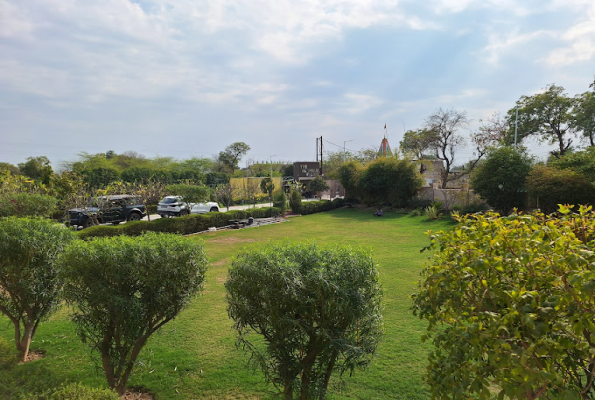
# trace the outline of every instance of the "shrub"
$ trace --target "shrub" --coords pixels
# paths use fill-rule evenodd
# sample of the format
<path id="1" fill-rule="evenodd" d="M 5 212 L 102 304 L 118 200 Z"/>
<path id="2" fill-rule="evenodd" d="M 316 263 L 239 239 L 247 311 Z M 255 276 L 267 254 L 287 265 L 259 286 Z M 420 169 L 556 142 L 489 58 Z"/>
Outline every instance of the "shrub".
<path id="1" fill-rule="evenodd" d="M 558 399 L 591 398 L 595 395 L 593 360 L 595 352 L 595 307 L 595 251 L 595 216 L 590 207 L 580 207 L 579 212 L 572 215 L 569 207 L 561 207 L 559 217 L 540 213 L 502 217 L 494 213 L 470 215 L 459 218 L 459 225 L 447 232 L 432 233 L 430 248 L 437 250 L 430 265 L 425 268 L 417 292 L 413 297 L 415 314 L 429 322 L 426 339 L 431 338 L 434 347 L 430 354 L 427 378 L 433 398 L 442 398 L 449 393 L 454 398 L 492 399 L 492 389 L 500 390 L 498 398 Z"/>
<path id="2" fill-rule="evenodd" d="M 122 236 L 73 242 L 61 255 L 59 260 L 65 281 L 64 294 L 67 301 L 75 306 L 72 317 L 78 334 L 83 341 L 100 354 L 108 385 L 122 395 L 136 359 L 149 337 L 165 324 L 177 316 L 195 294 L 202 290 L 208 262 L 202 244 L 186 240 L 176 235 L 146 233 L 136 238 Z"/>
<path id="3" fill-rule="evenodd" d="M 8 217 L 0 219 L 0 311 L 7 316 L 14 325 L 15 333 L 15 344 L 19 354 L 19 360 L 24 362 L 29 351 L 29 347 L 40 322 L 53 313 L 60 304 L 59 296 L 62 286 L 55 263 L 56 257 L 75 237 L 69 229 L 50 220 L 38 218 L 24 218 Z"/>
<path id="4" fill-rule="evenodd" d="M 0 217 L 14 216 L 19 217 L 33 216 L 50 217 L 56 209 L 57 201 L 54 197 L 43 194 L 24 193 L 9 193 L 0 195 Z"/>
<path id="5" fill-rule="evenodd" d="M 527 154 L 524 149 L 507 146 L 491 149 L 488 153 L 487 158 L 473 172 L 470 183 L 475 193 L 487 201 L 489 205 L 493 207 L 501 213 L 506 214 L 514 208 L 523 209 L 526 204 L 526 178 L 531 169 L 533 158 Z"/>
<path id="6" fill-rule="evenodd" d="M 433 205 L 424 209 L 424 214 L 428 220 L 435 220 L 439 219 L 441 215 L 441 211 L 439 207 L 437 205 Z"/>
<path id="7" fill-rule="evenodd" d="M 292 244 L 288 242 L 280 245 L 269 245 L 264 248 L 241 253 L 232 263 L 225 286 L 228 292 L 229 314 L 239 335 L 238 343 L 249 352 L 256 366 L 260 367 L 268 380 L 282 387 L 285 399 L 292 399 L 294 392 L 299 392 L 301 399 L 318 397 L 324 399 L 332 372 L 336 369 L 341 372 L 368 365 L 382 334 L 382 319 L 380 314 L 381 290 L 375 263 L 367 252 L 346 247 L 335 246 L 324 248 L 313 243 L 305 244 Z M 261 345 L 262 341 L 251 337 L 252 332 L 264 336 L 266 346 Z"/>
<path id="8" fill-rule="evenodd" d="M 295 189 L 293 189 L 291 193 L 290 202 L 290 207 L 292 211 L 292 213 L 296 214 L 300 214 L 301 212 L 302 199 L 302 195 L 299 190 Z"/>
<path id="9" fill-rule="evenodd" d="M 274 199 L 273 206 L 279 209 L 281 214 L 282 215 L 286 215 L 285 214 L 287 207 L 287 198 L 284 191 L 280 190 L 275 194 Z"/>
<path id="10" fill-rule="evenodd" d="M 527 178 L 527 182 L 528 190 L 531 196 L 537 199 L 538 207 L 546 213 L 550 213 L 556 211 L 559 204 L 593 204 L 595 197 L 595 187 L 582 173 L 569 169 L 560 169 L 556 167 L 544 166 L 535 166 L 529 174 Z"/>

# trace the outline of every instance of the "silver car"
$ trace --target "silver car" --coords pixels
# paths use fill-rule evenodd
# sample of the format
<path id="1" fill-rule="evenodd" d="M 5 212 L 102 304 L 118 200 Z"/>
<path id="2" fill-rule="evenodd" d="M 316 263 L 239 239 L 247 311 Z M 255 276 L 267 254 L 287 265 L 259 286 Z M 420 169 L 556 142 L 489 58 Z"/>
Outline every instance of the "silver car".
<path id="1" fill-rule="evenodd" d="M 219 212 L 219 205 L 215 202 L 205 202 L 188 204 L 188 203 L 182 201 L 182 196 L 167 196 L 158 203 L 157 212 L 162 218 L 182 216 L 190 213 L 195 214 L 201 214 L 209 212 Z"/>

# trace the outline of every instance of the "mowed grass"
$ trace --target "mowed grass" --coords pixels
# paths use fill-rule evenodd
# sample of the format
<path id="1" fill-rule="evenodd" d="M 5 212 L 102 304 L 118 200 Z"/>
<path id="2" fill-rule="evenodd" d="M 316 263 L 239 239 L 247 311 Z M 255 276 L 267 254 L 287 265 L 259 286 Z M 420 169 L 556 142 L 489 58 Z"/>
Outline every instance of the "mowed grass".
<path id="1" fill-rule="evenodd" d="M 329 399 L 429 399 L 423 379 L 429 345 L 421 343 L 420 338 L 427 324 L 410 314 L 411 296 L 420 272 L 429 255 L 419 250 L 429 243 L 425 231 L 447 229 L 452 225 L 449 220 L 431 221 L 396 212 L 388 212 L 381 218 L 374 217 L 371 210 L 341 209 L 330 212 L 291 218 L 287 222 L 253 228 L 196 235 L 187 239 L 203 241 L 211 263 L 204 292 L 174 320 L 153 336 L 141 353 L 139 361 L 129 382 L 129 386 L 138 387 L 153 393 L 157 399 L 259 399 L 276 398 L 278 392 L 273 386 L 266 384 L 260 372 L 247 369 L 247 356 L 235 346 L 235 332 L 231 329 L 232 321 L 227 317 L 224 284 L 232 258 L 239 252 L 280 240 L 305 241 L 314 240 L 321 244 L 340 245 L 370 248 L 377 263 L 384 292 L 384 317 L 386 334 L 369 369 L 356 371 L 353 376 L 335 376 L 330 385 Z M 27 398 L 27 393 L 37 393 L 65 382 L 79 381 L 94 387 L 106 387 L 103 372 L 96 364 L 89 350 L 81 343 L 68 319 L 68 311 L 66 307 L 39 326 L 32 349 L 46 352 L 43 359 L 20 365 L 1 364 L 4 356 L 0 353 L 0 399 Z M 0 316 L 0 344 L 13 346 L 14 334 L 8 319 Z"/>

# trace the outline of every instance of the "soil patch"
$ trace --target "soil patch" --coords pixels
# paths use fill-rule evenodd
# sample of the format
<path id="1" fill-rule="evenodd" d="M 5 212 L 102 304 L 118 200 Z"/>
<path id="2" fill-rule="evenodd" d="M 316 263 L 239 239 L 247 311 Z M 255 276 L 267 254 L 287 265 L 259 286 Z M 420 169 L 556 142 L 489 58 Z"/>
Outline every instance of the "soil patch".
<path id="1" fill-rule="evenodd" d="M 45 356 L 45 351 L 39 350 L 35 350 L 33 351 L 29 351 L 27 356 L 25 362 L 29 362 L 44 358 Z"/>
<path id="2" fill-rule="evenodd" d="M 146 393 L 141 391 L 136 391 L 133 389 L 128 389 L 121 397 L 120 395 L 120 400 L 154 400 L 154 396 L 150 393 Z"/>

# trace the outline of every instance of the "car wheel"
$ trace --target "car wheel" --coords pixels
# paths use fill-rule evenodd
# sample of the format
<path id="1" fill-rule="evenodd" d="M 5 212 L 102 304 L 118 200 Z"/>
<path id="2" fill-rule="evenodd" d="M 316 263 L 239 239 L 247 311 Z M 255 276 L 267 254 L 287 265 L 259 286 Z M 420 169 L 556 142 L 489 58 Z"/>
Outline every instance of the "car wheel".
<path id="1" fill-rule="evenodd" d="M 211 207 L 210 212 L 219 212 L 219 209 L 216 207 Z"/>
<path id="2" fill-rule="evenodd" d="M 84 229 L 94 225 L 94 220 L 93 222 L 92 218 L 87 218 L 83 221 L 82 226 L 83 230 Z"/>
<path id="3" fill-rule="evenodd" d="M 115 221 L 111 223 L 112 225 L 116 226 L 120 224 L 120 221 Z"/>
<path id="4" fill-rule="evenodd" d="M 127 220 L 130 221 L 139 221 L 141 219 L 141 215 L 138 213 L 134 212 L 129 215 Z"/>
<path id="5" fill-rule="evenodd" d="M 189 215 L 189 210 L 181 210 L 180 215 L 180 216 L 184 216 Z"/>

